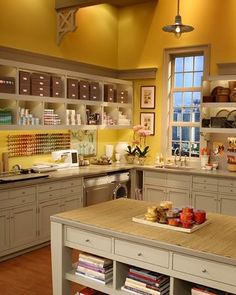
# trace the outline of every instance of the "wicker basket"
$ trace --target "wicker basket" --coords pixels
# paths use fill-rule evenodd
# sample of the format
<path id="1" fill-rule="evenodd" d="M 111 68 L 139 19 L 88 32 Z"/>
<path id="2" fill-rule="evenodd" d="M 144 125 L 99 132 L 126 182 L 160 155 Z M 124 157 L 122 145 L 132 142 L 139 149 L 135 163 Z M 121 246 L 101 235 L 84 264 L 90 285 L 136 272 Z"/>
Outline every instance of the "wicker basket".
<path id="1" fill-rule="evenodd" d="M 229 163 L 228 164 L 227 169 L 229 170 L 227 171 L 236 172 L 236 162 L 235 164 Z"/>

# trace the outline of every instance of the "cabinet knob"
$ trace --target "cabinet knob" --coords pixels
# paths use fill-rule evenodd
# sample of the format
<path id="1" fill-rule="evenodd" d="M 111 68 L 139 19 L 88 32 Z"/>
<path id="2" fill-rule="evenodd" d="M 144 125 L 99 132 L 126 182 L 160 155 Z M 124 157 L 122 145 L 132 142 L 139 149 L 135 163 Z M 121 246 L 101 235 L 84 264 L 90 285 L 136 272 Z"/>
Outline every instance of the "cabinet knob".
<path id="1" fill-rule="evenodd" d="M 88 239 L 86 239 L 85 242 L 90 242 L 90 240 Z"/>
<path id="2" fill-rule="evenodd" d="M 140 257 L 141 255 L 142 257 L 142 253 L 140 251 L 137 255 Z"/>
<path id="3" fill-rule="evenodd" d="M 202 269 L 202 273 L 206 273 L 208 271 L 206 269 Z"/>

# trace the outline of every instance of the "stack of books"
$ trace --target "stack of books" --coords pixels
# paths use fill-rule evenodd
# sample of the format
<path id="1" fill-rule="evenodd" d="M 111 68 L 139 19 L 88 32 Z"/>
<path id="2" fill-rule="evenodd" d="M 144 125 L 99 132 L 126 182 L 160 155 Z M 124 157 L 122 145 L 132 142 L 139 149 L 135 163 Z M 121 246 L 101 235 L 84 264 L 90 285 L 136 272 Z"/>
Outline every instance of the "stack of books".
<path id="1" fill-rule="evenodd" d="M 75 274 L 80 276 L 83 277 L 91 279 L 103 284 L 107 284 L 108 282 L 112 281 L 113 275 L 113 261 L 109 259 L 100 257 L 90 254 L 84 253 L 80 253 L 79 256 L 78 263 L 76 269 Z"/>
<path id="2" fill-rule="evenodd" d="M 131 267 L 128 272 L 125 282 L 124 286 L 121 289 L 131 293 L 133 294 L 152 295 L 165 295 L 169 294 L 170 279 L 168 276 L 147 270 L 142 269 L 134 267 Z"/>
<path id="3" fill-rule="evenodd" d="M 233 294 L 226 292 L 218 290 L 215 289 L 202 286 L 196 286 L 191 289 L 191 295 L 233 295 Z"/>

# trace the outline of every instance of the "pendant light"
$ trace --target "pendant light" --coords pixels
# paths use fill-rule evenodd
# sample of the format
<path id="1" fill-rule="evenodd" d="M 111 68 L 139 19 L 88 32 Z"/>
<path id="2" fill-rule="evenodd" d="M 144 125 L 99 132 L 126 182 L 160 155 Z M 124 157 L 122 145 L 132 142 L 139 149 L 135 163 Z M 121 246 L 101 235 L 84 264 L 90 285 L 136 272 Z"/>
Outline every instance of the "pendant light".
<path id="1" fill-rule="evenodd" d="M 195 29 L 191 26 L 182 24 L 182 19 L 179 13 L 179 4 L 180 0 L 177 0 L 177 15 L 175 17 L 175 24 L 173 25 L 169 25 L 162 27 L 163 31 L 167 32 L 174 33 L 177 38 L 179 38 L 180 37 L 182 33 L 190 32 L 194 30 Z"/>

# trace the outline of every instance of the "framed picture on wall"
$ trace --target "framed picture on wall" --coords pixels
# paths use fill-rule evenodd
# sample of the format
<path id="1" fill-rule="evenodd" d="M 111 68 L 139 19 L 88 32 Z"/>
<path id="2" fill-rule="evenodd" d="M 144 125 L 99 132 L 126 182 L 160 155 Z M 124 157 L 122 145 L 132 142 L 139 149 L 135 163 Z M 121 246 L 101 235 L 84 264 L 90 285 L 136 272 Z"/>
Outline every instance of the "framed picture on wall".
<path id="1" fill-rule="evenodd" d="M 154 135 L 155 133 L 155 113 L 153 112 L 141 112 L 140 115 L 140 125 L 144 126 L 145 129 L 150 131 L 151 132 L 150 135 Z"/>
<path id="2" fill-rule="evenodd" d="M 155 86 L 141 86 L 141 93 L 140 104 L 140 108 L 153 109 L 155 108 Z"/>

